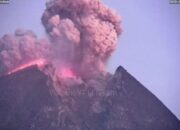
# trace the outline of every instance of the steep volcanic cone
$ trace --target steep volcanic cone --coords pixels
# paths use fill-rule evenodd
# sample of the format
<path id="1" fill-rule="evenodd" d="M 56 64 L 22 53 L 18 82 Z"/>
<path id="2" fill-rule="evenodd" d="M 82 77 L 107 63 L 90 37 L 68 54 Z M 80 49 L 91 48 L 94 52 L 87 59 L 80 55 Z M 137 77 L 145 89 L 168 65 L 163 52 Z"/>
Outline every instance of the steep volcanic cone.
<path id="1" fill-rule="evenodd" d="M 109 75 L 109 77 L 105 79 L 101 76 L 94 77 L 94 79 L 90 81 L 79 81 L 74 79 L 66 78 L 66 80 L 55 80 L 44 72 L 48 70 L 49 74 L 53 74 L 49 70 L 54 68 L 48 67 L 46 70 L 40 71 L 37 66 L 31 66 L 22 71 L 1 77 L 0 78 L 0 129 L 5 130 L 90 130 L 144 130 L 180 130 L 180 122 L 160 101 L 136 80 L 125 70 L 121 67 L 119 67 L 114 75 Z"/>
<path id="2" fill-rule="evenodd" d="M 32 31 L 17 29 L 14 34 L 8 34 L 0 38 L 0 130 L 91 130 L 180 130 L 180 124 L 178 119 L 152 94 L 126 71 L 120 66 L 113 75 L 105 71 L 105 64 L 115 49 L 116 49 L 118 38 L 122 31 L 120 26 L 121 20 L 117 14 L 106 6 L 99 0 L 49 0 L 42 17 L 42 21 L 49 38 L 39 39 Z"/>

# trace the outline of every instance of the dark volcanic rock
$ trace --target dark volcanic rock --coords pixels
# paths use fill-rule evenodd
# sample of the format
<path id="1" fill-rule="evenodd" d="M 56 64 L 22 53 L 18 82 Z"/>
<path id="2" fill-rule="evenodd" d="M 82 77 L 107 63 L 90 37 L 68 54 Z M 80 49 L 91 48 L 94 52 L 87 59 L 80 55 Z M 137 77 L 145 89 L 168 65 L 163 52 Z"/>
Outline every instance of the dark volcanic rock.
<path id="1" fill-rule="evenodd" d="M 45 116 L 47 115 L 44 115 L 44 111 L 50 107 L 57 107 L 58 99 L 58 98 L 54 92 L 54 90 L 53 86 L 49 84 L 50 85 L 47 84 L 48 80 L 49 80 L 47 76 L 40 71 L 39 71 L 37 67 L 34 66 L 20 72 L 7 76 L 1 77 L 0 80 L 0 129 L 5 130 L 27 130 L 33 127 L 36 122 L 39 121 L 39 125 L 38 123 L 39 128 L 37 129 L 45 129 L 48 124 L 49 120 Z"/>
<path id="2" fill-rule="evenodd" d="M 34 66 L 10 75 L 0 77 L 0 130 L 180 130 L 180 122 L 159 100 L 121 67 L 119 67 L 114 75 L 106 75 L 108 76 L 99 75 L 88 81 L 78 81 L 73 79 L 63 80 L 55 84 L 54 80 L 49 76 Z"/>

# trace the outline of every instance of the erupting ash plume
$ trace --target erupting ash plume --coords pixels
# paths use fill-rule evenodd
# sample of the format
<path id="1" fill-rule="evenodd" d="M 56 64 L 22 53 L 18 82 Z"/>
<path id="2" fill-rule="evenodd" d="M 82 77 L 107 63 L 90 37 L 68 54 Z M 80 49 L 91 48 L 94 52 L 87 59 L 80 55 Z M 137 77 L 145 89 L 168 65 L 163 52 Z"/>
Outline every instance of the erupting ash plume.
<path id="1" fill-rule="evenodd" d="M 44 39 L 37 39 L 36 35 L 32 32 L 19 29 L 17 29 L 14 35 L 4 35 L 0 40 L 0 74 L 11 73 L 11 71 L 18 70 L 18 68 L 24 68 L 20 66 L 24 66 L 25 67 L 28 63 L 30 66 L 30 63 L 39 64 L 40 59 L 44 59 L 50 54 L 49 51 L 50 47 L 48 41 Z"/>
<path id="2" fill-rule="evenodd" d="M 105 71 L 105 65 L 108 59 L 116 48 L 118 37 L 122 31 L 120 27 L 121 21 L 120 17 L 113 11 L 107 7 L 99 0 L 50 0 L 47 5 L 41 19 L 47 33 L 48 38 L 39 40 L 33 32 L 19 29 L 12 35 L 4 35 L 0 40 L 0 129 L 5 130 L 140 130 L 180 130 L 179 120 L 152 94 L 147 90 L 122 67 L 118 67 L 114 75 L 110 74 Z"/>
<path id="3" fill-rule="evenodd" d="M 30 62 L 33 62 L 42 59 L 51 63 L 54 65 L 58 73 L 65 73 L 63 68 L 68 66 L 69 70 L 65 70 L 70 74 L 68 75 L 73 75 L 74 72 L 83 77 L 85 73 L 90 74 L 96 72 L 104 72 L 104 67 L 106 62 L 114 50 L 115 50 L 118 38 L 121 32 L 120 24 L 121 20 L 119 16 L 113 11 L 107 7 L 99 0 L 74 0 L 76 1 L 68 0 L 51 0 L 46 4 L 46 8 L 43 14 L 42 18 L 42 22 L 44 26 L 49 37 L 49 41 L 44 39 L 39 40 L 33 32 L 29 31 L 19 30 L 21 29 L 16 30 L 14 35 L 4 35 L 0 40 L 0 73 L 3 74 L 15 70 L 21 66 Z M 73 70 L 73 73 L 70 71 Z"/>
<path id="4" fill-rule="evenodd" d="M 98 71 L 104 71 L 104 65 L 109 57 L 116 47 L 118 37 L 121 32 L 120 24 L 121 20 L 119 16 L 113 11 L 104 5 L 102 3 L 100 0 L 74 0 L 76 1 L 68 0 L 51 0 L 47 3 L 47 7 L 44 13 L 42 18 L 42 22 L 46 29 L 46 30 L 55 46 L 59 52 L 60 55 L 56 54 L 57 56 L 61 55 L 65 55 L 65 59 L 70 61 L 78 72 L 85 72 L 83 71 L 90 72 L 95 70 Z"/>

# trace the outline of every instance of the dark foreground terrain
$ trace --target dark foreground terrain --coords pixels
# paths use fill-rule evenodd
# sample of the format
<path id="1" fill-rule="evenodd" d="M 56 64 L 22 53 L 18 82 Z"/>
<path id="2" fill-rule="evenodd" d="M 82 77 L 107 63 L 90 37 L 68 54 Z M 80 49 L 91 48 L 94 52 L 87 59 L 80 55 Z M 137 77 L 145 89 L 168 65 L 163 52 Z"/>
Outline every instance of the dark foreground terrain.
<path id="1" fill-rule="evenodd" d="M 35 66 L 10 75 L 0 77 L 0 130 L 180 130 L 180 122 L 158 99 L 135 79 L 125 70 L 121 66 L 116 70 L 115 74 L 104 77 L 98 76 L 90 81 L 77 81 L 72 79 L 61 81 L 55 83 L 53 79 Z M 99 84 L 98 88 L 96 88 L 96 84 Z"/>

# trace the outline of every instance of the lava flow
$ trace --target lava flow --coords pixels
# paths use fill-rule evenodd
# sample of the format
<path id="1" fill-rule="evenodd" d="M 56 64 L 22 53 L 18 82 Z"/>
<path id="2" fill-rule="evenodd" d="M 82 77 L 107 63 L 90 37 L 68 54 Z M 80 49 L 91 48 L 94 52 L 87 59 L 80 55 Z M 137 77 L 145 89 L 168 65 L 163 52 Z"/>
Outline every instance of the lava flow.
<path id="1" fill-rule="evenodd" d="M 62 78 L 75 78 L 76 76 L 75 72 L 70 68 L 66 67 L 61 67 L 59 71 L 58 70 L 58 75 Z"/>
<path id="2" fill-rule="evenodd" d="M 7 73 L 9 75 L 16 72 L 20 71 L 31 66 L 32 66 L 36 65 L 40 68 L 45 65 L 45 60 L 43 59 L 37 59 L 39 60 L 34 60 L 27 63 L 21 65 L 13 69 Z"/>

